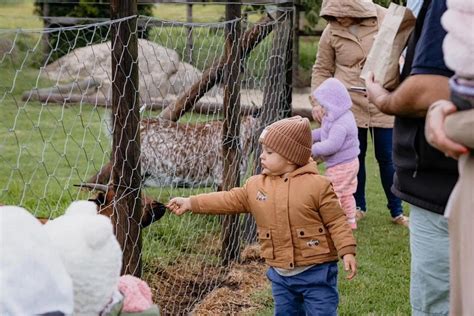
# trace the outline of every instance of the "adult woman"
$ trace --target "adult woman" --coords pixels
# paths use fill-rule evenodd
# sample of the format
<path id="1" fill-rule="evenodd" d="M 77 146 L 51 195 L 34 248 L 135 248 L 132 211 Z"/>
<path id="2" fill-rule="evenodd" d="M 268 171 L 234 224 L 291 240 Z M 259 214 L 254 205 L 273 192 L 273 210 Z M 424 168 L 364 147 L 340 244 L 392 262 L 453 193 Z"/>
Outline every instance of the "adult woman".
<path id="1" fill-rule="evenodd" d="M 353 86 L 364 87 L 364 81 L 359 76 L 385 13 L 385 9 L 369 1 L 357 0 L 323 0 L 320 16 L 329 21 L 320 39 L 316 61 L 313 67 L 311 87 L 315 89 L 328 78 L 335 77 L 344 83 L 347 88 Z M 375 150 L 375 156 L 379 165 L 381 181 L 387 200 L 387 205 L 394 223 L 408 226 L 408 218 L 404 216 L 400 200 L 391 192 L 394 170 L 392 160 L 392 139 L 393 117 L 381 113 L 373 104 L 369 103 L 367 97 L 364 92 L 350 91 L 353 104 L 352 108 L 358 127 L 358 134 L 360 145 L 358 183 L 357 190 L 354 195 L 359 209 L 357 216 L 360 220 L 366 213 L 365 185 L 366 179 L 365 160 L 368 132 L 370 132 Z M 320 122 L 322 109 L 313 102 L 313 117 Z"/>

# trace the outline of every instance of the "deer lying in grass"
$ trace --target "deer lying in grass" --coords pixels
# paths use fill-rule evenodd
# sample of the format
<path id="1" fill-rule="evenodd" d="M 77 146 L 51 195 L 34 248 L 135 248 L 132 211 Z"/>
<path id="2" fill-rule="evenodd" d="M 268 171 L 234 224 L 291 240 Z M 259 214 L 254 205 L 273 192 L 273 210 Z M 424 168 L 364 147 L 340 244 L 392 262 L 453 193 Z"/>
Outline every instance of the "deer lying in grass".
<path id="1" fill-rule="evenodd" d="M 222 137 L 223 121 L 214 121 L 206 123 L 191 123 L 187 124 L 155 119 L 145 119 L 140 122 L 141 150 L 141 162 L 142 174 L 145 186 L 159 187 L 164 186 L 187 187 L 218 186 L 222 185 L 223 164 L 222 149 Z M 257 119 L 251 116 L 244 116 L 241 121 L 240 136 L 240 146 L 242 153 L 242 161 L 240 167 L 241 178 L 245 176 L 248 166 L 248 158 L 254 147 L 252 142 L 254 133 L 257 129 Z M 112 166 L 110 161 L 94 176 L 86 182 L 92 183 L 109 183 Z"/>

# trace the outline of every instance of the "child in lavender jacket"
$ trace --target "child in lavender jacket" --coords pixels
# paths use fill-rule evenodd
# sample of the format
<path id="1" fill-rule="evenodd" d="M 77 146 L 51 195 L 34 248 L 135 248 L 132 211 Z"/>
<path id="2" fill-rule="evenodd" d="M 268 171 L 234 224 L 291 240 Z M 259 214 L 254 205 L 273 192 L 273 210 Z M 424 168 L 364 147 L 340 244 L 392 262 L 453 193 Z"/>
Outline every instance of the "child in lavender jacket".
<path id="1" fill-rule="evenodd" d="M 353 115 L 350 110 L 352 103 L 349 93 L 343 84 L 338 80 L 334 78 L 329 78 L 322 83 L 312 94 L 314 99 L 324 109 L 324 115 L 321 123 L 321 127 L 312 131 L 313 142 L 312 149 L 312 153 L 313 157 L 324 160 L 326 165 L 326 175 L 331 181 L 335 191 L 345 212 L 349 224 L 353 229 L 357 229 L 356 218 L 356 204 L 353 196 L 357 187 L 357 175 L 359 167 L 358 156 L 360 151 L 359 146 L 357 126 Z"/>

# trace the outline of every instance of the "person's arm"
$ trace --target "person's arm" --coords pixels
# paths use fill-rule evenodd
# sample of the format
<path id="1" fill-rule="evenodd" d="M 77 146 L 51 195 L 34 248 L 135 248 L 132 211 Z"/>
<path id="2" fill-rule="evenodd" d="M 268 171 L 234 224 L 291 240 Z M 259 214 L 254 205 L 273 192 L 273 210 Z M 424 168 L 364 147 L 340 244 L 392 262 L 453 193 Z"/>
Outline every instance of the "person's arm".
<path id="1" fill-rule="evenodd" d="M 460 111 L 451 114 L 447 116 L 445 120 L 444 125 L 446 132 L 447 137 L 448 137 L 455 142 L 463 145 L 472 150 L 474 149 L 474 107 L 473 109 Z"/>
<path id="2" fill-rule="evenodd" d="M 321 185 L 323 185 L 320 191 L 317 203 L 322 221 L 324 225 L 327 229 L 338 252 L 338 256 L 342 258 L 344 266 L 344 270 L 348 272 L 347 279 L 352 280 L 357 273 L 357 265 L 355 257 L 356 251 L 356 242 L 351 229 L 347 222 L 345 214 L 340 205 L 339 199 L 335 193 L 330 182 L 326 179 Z"/>
<path id="3" fill-rule="evenodd" d="M 321 140 L 321 128 L 317 128 L 312 130 L 312 143 L 317 142 Z"/>
<path id="4" fill-rule="evenodd" d="M 343 144 L 346 137 L 347 132 L 346 132 L 345 128 L 337 125 L 333 125 L 329 132 L 328 138 L 323 141 L 317 142 L 312 145 L 312 153 L 313 157 L 328 156 L 333 154 L 340 150 Z"/>
<path id="5" fill-rule="evenodd" d="M 330 40 L 330 33 L 329 26 L 326 26 L 321 36 L 318 47 L 318 50 L 315 63 L 312 68 L 311 83 L 311 91 L 313 91 L 324 81 L 329 78 L 333 77 L 335 70 L 335 53 L 334 49 L 331 45 Z"/>
<path id="6" fill-rule="evenodd" d="M 446 133 L 445 122 L 446 118 L 452 113 L 455 113 L 456 109 L 455 105 L 446 100 L 439 100 L 431 105 L 426 118 L 425 131 L 425 136 L 428 142 L 434 147 L 441 151 L 446 155 L 456 159 L 463 154 L 468 153 L 468 149 L 464 146 L 454 141 L 448 137 Z M 474 131 L 470 134 L 474 135 Z"/>
<path id="7" fill-rule="evenodd" d="M 246 189 L 242 188 L 234 188 L 229 191 L 216 192 L 196 195 L 189 198 L 177 197 L 170 200 L 166 206 L 172 212 L 177 215 L 181 215 L 188 211 L 192 211 L 193 213 L 208 214 L 235 214 L 244 213 L 249 211 Z"/>
<path id="8" fill-rule="evenodd" d="M 329 78 L 333 77 L 335 70 L 335 52 L 330 42 L 330 37 L 329 24 L 324 30 L 319 41 L 318 50 L 315 63 L 312 68 L 311 83 L 311 91 L 313 91 L 324 81 Z M 312 108 L 312 116 L 315 121 L 320 123 L 322 120 L 323 113 L 322 109 L 313 98 L 311 94 L 309 98 Z"/>
<path id="9" fill-rule="evenodd" d="M 407 117 L 425 117 L 429 106 L 434 102 L 440 99 L 449 99 L 450 95 L 449 86 L 448 82 L 449 78 L 441 75 L 423 74 L 417 74 L 409 77 L 395 90 L 391 92 L 383 88 L 379 82 L 375 81 L 373 73 L 369 73 L 366 80 L 366 85 L 369 101 L 375 105 L 380 111 L 386 114 Z"/>
<path id="10" fill-rule="evenodd" d="M 326 178 L 324 183 L 318 185 L 325 186 L 320 189 L 317 204 L 322 221 L 324 225 L 327 229 L 334 243 L 334 245 L 338 252 L 338 255 L 342 258 L 347 254 L 356 254 L 356 242 L 351 229 L 347 222 L 345 214 L 335 193 L 329 180 Z"/>

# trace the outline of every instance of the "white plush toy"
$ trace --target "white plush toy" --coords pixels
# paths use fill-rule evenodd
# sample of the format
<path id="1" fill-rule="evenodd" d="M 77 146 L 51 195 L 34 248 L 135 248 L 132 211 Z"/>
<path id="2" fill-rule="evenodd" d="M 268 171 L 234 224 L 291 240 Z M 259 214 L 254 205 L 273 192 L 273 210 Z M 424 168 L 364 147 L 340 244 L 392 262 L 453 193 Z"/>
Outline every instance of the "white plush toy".
<path id="1" fill-rule="evenodd" d="M 97 214 L 97 208 L 95 203 L 87 201 L 75 201 L 69 206 L 64 215 L 46 223 L 44 227 L 54 245 L 58 251 L 66 269 L 73 281 L 74 295 L 74 315 L 98 315 L 109 302 L 114 292 L 117 288 L 121 268 L 122 252 L 113 232 L 113 228 L 110 219 L 105 216 Z"/>
<path id="2" fill-rule="evenodd" d="M 4 316 L 48 314 L 61 313 L 65 315 L 71 315 L 73 311 L 73 284 L 70 277 L 65 268 L 59 255 L 39 221 L 25 209 L 15 206 L 0 206 L 0 315 Z"/>

